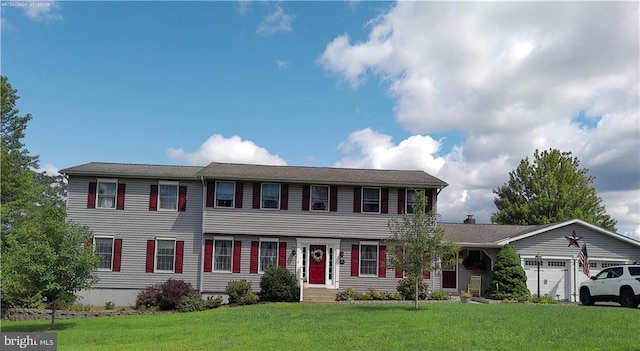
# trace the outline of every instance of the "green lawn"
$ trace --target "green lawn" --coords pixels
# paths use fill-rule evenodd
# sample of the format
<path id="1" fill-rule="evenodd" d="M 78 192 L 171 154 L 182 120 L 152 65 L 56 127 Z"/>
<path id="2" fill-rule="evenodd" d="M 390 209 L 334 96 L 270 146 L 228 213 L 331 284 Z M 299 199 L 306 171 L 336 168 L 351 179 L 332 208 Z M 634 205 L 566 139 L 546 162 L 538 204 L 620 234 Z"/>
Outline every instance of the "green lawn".
<path id="1" fill-rule="evenodd" d="M 58 350 L 334 350 L 640 350 L 640 310 L 616 307 L 594 306 L 492 304 L 424 303 L 419 311 L 410 311 L 411 304 L 287 304 L 283 303 L 227 308 L 195 313 L 126 316 L 58 321 Z M 46 331 L 49 326 L 48 321 L 28 322 L 16 322 L 2 321 L 2 332 Z"/>

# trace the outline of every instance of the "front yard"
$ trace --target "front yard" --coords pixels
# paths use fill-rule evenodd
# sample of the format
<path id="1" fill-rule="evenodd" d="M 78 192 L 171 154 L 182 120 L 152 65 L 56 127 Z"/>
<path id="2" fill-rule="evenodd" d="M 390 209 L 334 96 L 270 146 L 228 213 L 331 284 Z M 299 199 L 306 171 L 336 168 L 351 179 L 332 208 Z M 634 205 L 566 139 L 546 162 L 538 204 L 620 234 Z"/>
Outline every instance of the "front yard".
<path id="1" fill-rule="evenodd" d="M 58 321 L 58 350 L 308 350 L 640 350 L 640 310 L 606 306 L 591 307 L 567 305 L 493 304 L 423 303 L 420 311 L 410 311 L 411 304 L 402 303 L 382 304 L 317 304 L 275 303 L 230 308 L 224 307 L 203 312 L 109 317 Z M 2 332 L 48 331 L 49 321 L 25 322 L 2 321 Z"/>

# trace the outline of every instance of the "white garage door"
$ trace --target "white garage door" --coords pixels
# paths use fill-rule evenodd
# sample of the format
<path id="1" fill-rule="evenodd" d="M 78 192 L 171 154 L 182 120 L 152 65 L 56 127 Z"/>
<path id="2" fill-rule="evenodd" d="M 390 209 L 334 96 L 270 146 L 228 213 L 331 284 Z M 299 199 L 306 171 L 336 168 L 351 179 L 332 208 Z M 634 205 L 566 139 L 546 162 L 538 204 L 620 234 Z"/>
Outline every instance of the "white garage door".
<path id="1" fill-rule="evenodd" d="M 543 259 L 540 268 L 540 296 L 546 295 L 555 298 L 553 299 L 568 300 L 570 297 L 570 260 L 549 260 Z M 525 270 L 527 277 L 527 287 L 532 295 L 537 295 L 538 289 L 538 270 L 535 260 L 525 260 Z"/>

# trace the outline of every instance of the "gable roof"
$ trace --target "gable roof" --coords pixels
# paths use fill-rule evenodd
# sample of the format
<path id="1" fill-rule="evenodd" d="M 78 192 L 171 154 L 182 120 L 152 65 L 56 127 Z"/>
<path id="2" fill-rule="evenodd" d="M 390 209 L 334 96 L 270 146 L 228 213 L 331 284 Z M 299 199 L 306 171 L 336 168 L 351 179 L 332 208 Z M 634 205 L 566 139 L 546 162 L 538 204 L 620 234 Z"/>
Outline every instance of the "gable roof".
<path id="1" fill-rule="evenodd" d="M 145 178 L 162 179 L 196 179 L 198 171 L 203 168 L 199 166 L 182 166 L 160 165 L 136 164 L 89 162 L 85 164 L 60 170 L 60 173 L 70 175 L 91 176 Z"/>
<path id="2" fill-rule="evenodd" d="M 354 185 L 383 185 L 403 187 L 431 187 L 442 188 L 447 187 L 447 183 L 423 171 L 415 170 L 388 170 L 316 167 L 292 166 L 259 165 L 224 163 L 213 162 L 201 170 L 197 174 L 206 178 L 230 179 L 251 181 L 260 180 L 267 180 L 278 182 L 308 183 Z"/>
<path id="3" fill-rule="evenodd" d="M 583 226 L 600 233 L 636 246 L 640 247 L 640 241 L 638 241 L 620 234 L 612 232 L 579 219 L 573 219 L 567 221 L 551 224 L 529 231 L 521 233 L 515 237 L 507 238 L 499 241 L 498 244 L 502 245 L 526 238 L 545 232 L 564 227 L 569 225 L 576 224 Z"/>

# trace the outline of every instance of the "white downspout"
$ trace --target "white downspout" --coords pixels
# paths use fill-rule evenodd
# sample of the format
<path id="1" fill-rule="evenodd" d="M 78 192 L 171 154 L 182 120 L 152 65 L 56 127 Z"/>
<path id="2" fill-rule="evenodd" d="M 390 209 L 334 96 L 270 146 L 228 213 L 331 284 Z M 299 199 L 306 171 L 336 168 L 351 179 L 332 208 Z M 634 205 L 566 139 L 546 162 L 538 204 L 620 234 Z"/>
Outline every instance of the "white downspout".
<path id="1" fill-rule="evenodd" d="M 201 176 L 202 189 L 202 205 L 201 214 L 202 212 L 201 219 L 201 250 L 199 259 L 200 263 L 200 267 L 198 275 L 198 290 L 201 295 L 203 291 L 203 283 L 204 261 L 204 238 L 206 218 L 206 212 L 205 214 L 206 206 L 206 195 L 207 191 L 205 182 L 203 176 Z"/>

